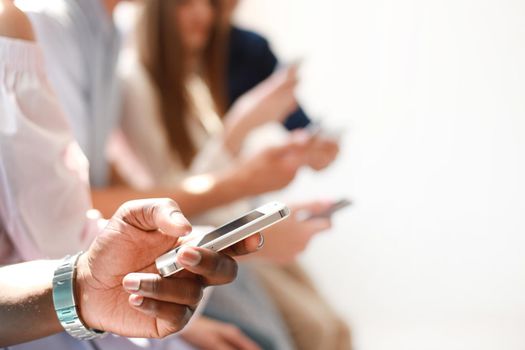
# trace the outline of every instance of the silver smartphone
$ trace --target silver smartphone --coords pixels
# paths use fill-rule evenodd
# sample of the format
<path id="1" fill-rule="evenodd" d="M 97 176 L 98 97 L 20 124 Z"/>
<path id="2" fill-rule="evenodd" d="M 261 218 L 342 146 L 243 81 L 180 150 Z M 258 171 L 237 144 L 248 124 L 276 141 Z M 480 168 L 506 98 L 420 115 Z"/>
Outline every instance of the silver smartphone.
<path id="1" fill-rule="evenodd" d="M 177 265 L 177 254 L 180 249 L 185 246 L 193 246 L 205 248 L 216 251 L 220 251 L 237 243 L 248 237 L 265 229 L 290 216 L 290 210 L 285 204 L 278 202 L 270 202 L 210 232 L 200 235 L 178 247 L 170 251 L 156 259 L 156 266 L 158 270 L 163 277 L 169 276 L 183 269 L 183 268 Z"/>

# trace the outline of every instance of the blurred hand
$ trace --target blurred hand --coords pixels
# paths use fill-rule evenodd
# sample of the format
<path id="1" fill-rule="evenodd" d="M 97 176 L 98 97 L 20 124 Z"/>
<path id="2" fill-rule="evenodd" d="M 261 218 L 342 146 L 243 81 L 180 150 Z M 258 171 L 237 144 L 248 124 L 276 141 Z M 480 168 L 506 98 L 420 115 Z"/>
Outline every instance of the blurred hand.
<path id="1" fill-rule="evenodd" d="M 318 171 L 323 169 L 329 166 L 336 158 L 339 152 L 339 145 L 337 141 L 331 138 L 320 136 L 316 136 L 312 141 L 311 145 L 308 152 L 307 161 L 308 165 L 313 169 Z"/>
<path id="2" fill-rule="evenodd" d="M 295 177 L 298 171 L 302 166 L 307 164 L 308 150 L 310 146 L 310 140 L 304 137 L 303 132 L 295 137 L 295 134 L 291 134 L 290 138 L 286 144 L 278 146 L 269 147 L 254 156 L 247 159 L 240 160 L 235 166 L 233 170 L 234 176 L 236 176 L 240 186 L 244 186 L 246 195 L 256 195 L 272 191 L 281 189 L 289 184 Z"/>
<path id="3" fill-rule="evenodd" d="M 298 214 L 299 213 L 307 212 L 311 214 L 320 214 L 327 210 L 332 204 L 328 202 L 315 201 L 291 206 L 291 214 L 289 218 L 265 230 L 265 241 L 264 248 L 252 256 L 265 259 L 278 264 L 287 264 L 294 261 L 306 248 L 315 235 L 331 228 L 331 218 L 317 218 L 301 221 Z"/>
<path id="4" fill-rule="evenodd" d="M 255 235 L 233 246 L 224 253 L 217 253 L 203 248 L 190 248 L 182 249 L 178 257 L 179 263 L 187 269 L 169 278 L 163 278 L 156 272 L 155 259 L 164 253 L 180 244 L 179 237 L 188 234 L 191 230 L 191 226 L 182 214 L 174 201 L 166 199 L 154 199 L 129 202 L 123 205 L 111 219 L 101 235 L 97 237 L 87 252 L 80 257 L 77 268 L 76 290 L 78 294 L 78 306 L 81 317 L 88 327 L 111 332 L 124 336 L 156 338 L 166 336 L 182 329 L 188 321 L 199 302 L 204 288 L 209 285 L 217 285 L 231 282 L 236 277 L 237 263 L 228 255 L 240 255 L 256 251 L 262 237 Z"/>
<path id="5" fill-rule="evenodd" d="M 199 316 L 192 321 L 181 333 L 181 337 L 190 344 L 195 347 L 202 350 L 260 350 L 259 346 L 242 332 L 239 328 L 232 324 L 214 320 L 203 316 Z"/>
<path id="6" fill-rule="evenodd" d="M 297 83 L 297 65 L 291 66 L 277 71 L 261 83 L 240 97 L 234 104 L 228 112 L 224 119 L 225 127 L 224 142 L 228 150 L 234 154 L 238 153 L 246 136 L 255 128 L 271 121 L 277 121 L 281 122 L 298 107 L 295 95 L 295 90 Z"/>

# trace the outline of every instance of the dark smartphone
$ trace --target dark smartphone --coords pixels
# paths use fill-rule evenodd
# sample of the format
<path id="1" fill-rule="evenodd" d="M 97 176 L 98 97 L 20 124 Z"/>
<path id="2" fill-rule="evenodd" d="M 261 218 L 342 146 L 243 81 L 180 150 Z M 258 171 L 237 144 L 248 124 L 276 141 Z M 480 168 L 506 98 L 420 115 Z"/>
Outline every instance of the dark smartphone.
<path id="1" fill-rule="evenodd" d="M 314 214 L 310 213 L 306 213 L 302 214 L 299 220 L 303 221 L 318 218 L 328 218 L 330 217 L 336 212 L 351 205 L 352 205 L 352 201 L 351 201 L 347 199 L 342 199 L 336 202 L 325 211 L 323 212 Z"/>

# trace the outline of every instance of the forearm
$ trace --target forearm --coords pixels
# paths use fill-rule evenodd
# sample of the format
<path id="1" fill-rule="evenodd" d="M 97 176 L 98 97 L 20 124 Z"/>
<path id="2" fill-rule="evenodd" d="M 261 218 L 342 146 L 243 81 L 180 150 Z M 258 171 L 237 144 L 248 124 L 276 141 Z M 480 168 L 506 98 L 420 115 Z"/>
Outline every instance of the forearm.
<path id="1" fill-rule="evenodd" d="M 269 122 L 268 118 L 270 113 L 266 111 L 260 111 L 260 105 L 258 105 L 259 101 L 253 97 L 254 94 L 253 91 L 246 93 L 238 99 L 228 111 L 224 117 L 224 131 L 222 136 L 224 148 L 233 155 L 238 155 L 242 148 L 244 142 L 249 133 L 261 125 Z M 254 108 L 258 106 L 259 108 Z"/>
<path id="2" fill-rule="evenodd" d="M 242 121 L 236 122 L 231 122 L 226 124 L 225 127 L 223 139 L 223 147 L 231 154 L 235 156 L 239 154 L 245 139 L 248 134 L 253 127 L 249 125 L 241 120 Z M 235 117 L 230 117 L 231 119 L 235 119 Z M 229 117 L 228 115 L 225 119 Z"/>
<path id="3" fill-rule="evenodd" d="M 46 261 L 36 261 L 13 265 L 0 268 L 0 326 L 0 347 L 8 346 L 33 340 L 54 334 L 63 330 L 57 318 L 54 308 L 52 296 L 52 284 L 53 274 L 58 261 L 50 260 Z"/>
<path id="4" fill-rule="evenodd" d="M 93 189 L 92 194 L 93 204 L 95 208 L 102 212 L 104 217 L 110 217 L 116 210 L 121 205 L 126 201 L 143 198 L 157 198 L 168 197 L 174 199 L 179 205 L 184 214 L 189 217 L 200 214 L 205 211 L 243 198 L 249 195 L 246 183 L 248 182 L 240 175 L 236 174 L 234 168 L 219 174 L 208 174 L 192 176 L 184 180 L 175 189 L 154 189 L 146 191 L 135 190 L 126 186 L 118 186 L 102 189 Z"/>
<path id="5" fill-rule="evenodd" d="M 178 203 L 185 215 L 189 217 L 203 213 L 203 212 L 244 198 L 250 195 L 248 179 L 244 178 L 243 172 L 233 167 L 228 170 L 219 174 L 213 175 L 200 175 L 190 177 L 183 181 L 174 192 L 173 199 Z"/>

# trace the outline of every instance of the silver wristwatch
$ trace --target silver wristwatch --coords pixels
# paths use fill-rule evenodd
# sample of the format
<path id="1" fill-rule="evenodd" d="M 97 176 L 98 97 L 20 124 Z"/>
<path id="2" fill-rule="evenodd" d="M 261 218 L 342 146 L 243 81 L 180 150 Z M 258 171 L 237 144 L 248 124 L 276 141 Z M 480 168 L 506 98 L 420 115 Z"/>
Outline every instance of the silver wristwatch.
<path id="1" fill-rule="evenodd" d="M 76 274 L 76 266 L 78 259 L 82 252 L 72 256 L 66 256 L 61 263 L 55 270 L 53 280 L 53 300 L 56 313 L 63 328 L 72 336 L 81 340 L 91 340 L 103 336 L 105 333 L 101 331 L 88 329 L 80 319 L 77 311 L 74 290 Z"/>

